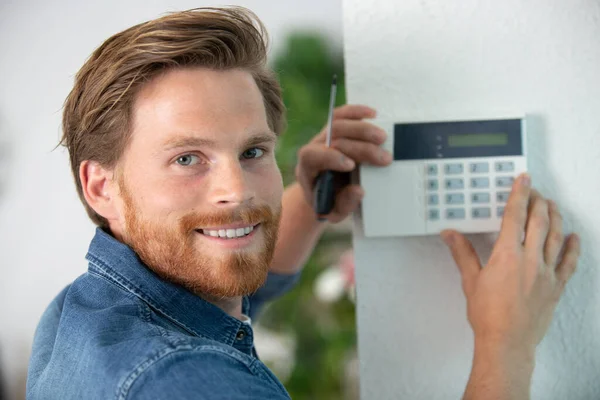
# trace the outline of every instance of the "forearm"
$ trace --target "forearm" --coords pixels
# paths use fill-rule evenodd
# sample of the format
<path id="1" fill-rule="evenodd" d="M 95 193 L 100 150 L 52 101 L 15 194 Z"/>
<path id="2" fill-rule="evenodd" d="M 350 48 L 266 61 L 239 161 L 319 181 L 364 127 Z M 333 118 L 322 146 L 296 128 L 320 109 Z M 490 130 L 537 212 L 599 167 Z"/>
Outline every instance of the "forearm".
<path id="1" fill-rule="evenodd" d="M 270 270 L 273 272 L 285 274 L 293 274 L 300 270 L 306 262 L 312 252 L 322 233 L 327 223 L 317 221 L 313 208 L 306 201 L 302 189 L 298 183 L 294 183 L 286 188 L 282 200 L 282 214 L 278 237 L 273 259 Z"/>
<path id="2" fill-rule="evenodd" d="M 503 349 L 493 345 L 481 344 L 476 342 L 472 371 L 467 385 L 463 400 L 529 400 L 531 378 L 534 367 L 534 351 L 523 351 Z"/>

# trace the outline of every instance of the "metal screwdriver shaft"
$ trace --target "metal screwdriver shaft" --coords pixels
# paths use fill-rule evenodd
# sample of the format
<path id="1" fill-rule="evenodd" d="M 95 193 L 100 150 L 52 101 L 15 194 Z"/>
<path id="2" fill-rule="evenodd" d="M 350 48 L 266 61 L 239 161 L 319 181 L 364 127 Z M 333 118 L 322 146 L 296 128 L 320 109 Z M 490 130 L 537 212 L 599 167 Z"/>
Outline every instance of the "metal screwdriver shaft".
<path id="1" fill-rule="evenodd" d="M 330 147 L 331 143 L 332 128 L 333 112 L 336 98 L 337 86 L 337 75 L 334 74 L 331 87 L 330 96 L 327 127 L 326 138 L 326 143 L 327 147 Z"/>

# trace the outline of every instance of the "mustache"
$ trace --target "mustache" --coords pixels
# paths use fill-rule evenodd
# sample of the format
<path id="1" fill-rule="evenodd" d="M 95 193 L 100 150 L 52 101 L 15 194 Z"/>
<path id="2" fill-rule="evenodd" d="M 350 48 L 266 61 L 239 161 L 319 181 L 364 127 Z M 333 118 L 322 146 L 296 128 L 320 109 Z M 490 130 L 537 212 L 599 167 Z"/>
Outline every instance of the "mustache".
<path id="1" fill-rule="evenodd" d="M 245 225 L 255 225 L 259 223 L 268 223 L 278 219 L 280 214 L 279 210 L 274 210 L 270 207 L 266 205 L 247 207 L 229 210 L 220 210 L 207 213 L 190 213 L 180 218 L 180 227 L 184 232 L 188 232 L 199 229 L 209 227 L 215 227 L 237 223 L 242 223 Z"/>

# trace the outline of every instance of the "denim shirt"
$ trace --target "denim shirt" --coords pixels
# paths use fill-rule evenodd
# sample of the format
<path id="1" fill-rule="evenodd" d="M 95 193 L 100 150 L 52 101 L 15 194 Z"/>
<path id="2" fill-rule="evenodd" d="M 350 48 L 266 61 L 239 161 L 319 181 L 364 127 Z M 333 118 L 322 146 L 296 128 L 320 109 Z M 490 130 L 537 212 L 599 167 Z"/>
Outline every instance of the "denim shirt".
<path id="1" fill-rule="evenodd" d="M 98 228 L 86 256 L 89 262 L 88 271 L 63 290 L 46 309 L 36 330 L 27 378 L 27 400 L 70 399 L 158 399 L 289 399 L 289 395 L 276 377 L 258 358 L 253 345 L 253 332 L 250 325 L 227 314 L 217 307 L 179 286 L 163 280 L 142 264 L 134 251 Z M 263 303 L 285 292 L 295 283 L 299 275 L 279 275 L 270 273 L 264 286 L 251 296 L 243 298 L 242 312 L 253 319 Z"/>

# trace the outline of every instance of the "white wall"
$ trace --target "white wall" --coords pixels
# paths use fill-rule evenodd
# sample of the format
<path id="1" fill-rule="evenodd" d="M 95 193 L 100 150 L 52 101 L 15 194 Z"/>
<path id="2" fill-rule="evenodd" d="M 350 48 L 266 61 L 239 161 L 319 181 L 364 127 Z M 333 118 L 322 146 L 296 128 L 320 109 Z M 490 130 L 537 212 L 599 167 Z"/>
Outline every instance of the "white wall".
<path id="1" fill-rule="evenodd" d="M 376 106 L 382 119 L 425 120 L 487 117 L 533 113 L 534 121 L 529 140 L 529 162 L 534 185 L 560 204 L 567 228 L 581 233 L 583 250 L 578 270 L 567 288 L 549 332 L 539 348 L 531 398 L 547 400 L 588 400 L 600 398 L 600 299 L 599 295 L 600 187 L 600 2 L 596 0 L 402 0 L 344 0 L 344 30 L 348 100 Z M 465 305 L 458 272 L 443 244 L 437 237 L 365 239 L 357 218 L 355 245 L 358 291 L 359 356 L 361 360 L 361 393 L 363 399 L 459 399 L 464 389 L 472 358 L 472 333 L 466 321 Z M 487 259 L 493 237 L 488 235 L 472 236 L 478 250 Z"/>
<path id="2" fill-rule="evenodd" d="M 134 24 L 159 16 L 168 11 L 232 3 L 228 1 L 154 0 L 112 0 L 97 2 L 66 0 L 59 2 L 31 0 L 14 2 L 0 1 L 0 319 L 0 342 L 1 364 L 10 387 L 10 399 L 15 398 L 23 385 L 34 329 L 43 310 L 54 296 L 67 284 L 87 269 L 84 257 L 94 231 L 77 196 L 71 176 L 66 152 L 62 149 L 52 151 L 60 136 L 61 105 L 72 86 L 74 75 L 94 49 L 111 35 Z M 272 1 L 266 0 L 246 0 L 235 2 L 253 10 L 263 19 L 271 35 L 274 52 L 282 45 L 286 31 L 299 27 L 319 29 L 327 34 L 334 44 L 341 44 L 341 0 Z"/>

